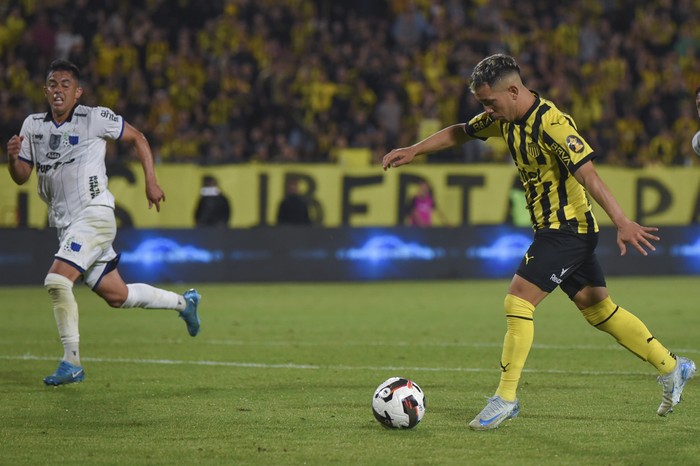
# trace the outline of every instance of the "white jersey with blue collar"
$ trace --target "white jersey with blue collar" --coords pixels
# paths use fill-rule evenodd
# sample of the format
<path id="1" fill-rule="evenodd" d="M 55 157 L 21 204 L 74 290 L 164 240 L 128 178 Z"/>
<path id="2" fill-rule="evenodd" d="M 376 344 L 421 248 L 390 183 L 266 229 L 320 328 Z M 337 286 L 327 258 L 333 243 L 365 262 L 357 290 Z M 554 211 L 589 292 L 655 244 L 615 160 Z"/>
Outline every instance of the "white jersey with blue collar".
<path id="1" fill-rule="evenodd" d="M 107 108 L 77 105 L 72 111 L 67 120 L 58 125 L 53 119 L 50 112 L 29 115 L 24 121 L 20 135 L 24 137 L 19 156 L 21 160 L 33 166 L 36 170 L 38 181 L 38 193 L 48 206 L 49 226 L 63 228 L 69 225 L 89 205 L 101 205 L 114 208 L 114 197 L 109 191 L 105 163 L 106 139 L 116 140 L 121 137 L 124 129 L 124 119 Z"/>

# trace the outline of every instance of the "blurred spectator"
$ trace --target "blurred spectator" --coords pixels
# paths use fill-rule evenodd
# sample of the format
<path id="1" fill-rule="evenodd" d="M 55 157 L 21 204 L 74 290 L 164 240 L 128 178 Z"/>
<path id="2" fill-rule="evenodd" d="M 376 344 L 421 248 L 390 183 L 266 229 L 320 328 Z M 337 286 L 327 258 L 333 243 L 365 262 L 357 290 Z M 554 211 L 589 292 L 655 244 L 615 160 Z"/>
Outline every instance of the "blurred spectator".
<path id="1" fill-rule="evenodd" d="M 56 35 L 56 31 L 49 18 L 47 13 L 41 10 L 37 15 L 31 27 L 32 38 L 45 59 L 51 59 L 55 53 Z"/>
<path id="2" fill-rule="evenodd" d="M 390 89 L 385 92 L 383 99 L 376 105 L 375 116 L 380 128 L 384 129 L 387 139 L 387 143 L 393 146 L 397 144 L 397 139 L 401 129 L 401 117 L 403 113 L 402 107 L 394 90 Z"/>
<path id="3" fill-rule="evenodd" d="M 420 227 L 428 227 L 433 225 L 433 211 L 440 217 L 441 225 L 447 225 L 448 221 L 442 211 L 439 210 L 434 199 L 430 185 L 424 181 L 418 185 L 418 192 L 412 197 L 409 214 L 409 225 Z"/>
<path id="4" fill-rule="evenodd" d="M 55 58 L 68 59 L 73 49 L 84 41 L 83 37 L 73 32 L 70 24 L 66 22 L 60 22 L 58 26 L 58 30 L 55 37 L 56 42 L 55 47 Z"/>
<path id="5" fill-rule="evenodd" d="M 432 32 L 429 24 L 423 12 L 419 10 L 416 4 L 413 0 L 408 0 L 404 11 L 399 12 L 394 21 L 391 29 L 392 37 L 399 48 L 408 52 L 412 51 L 420 47 L 428 38 Z"/>
<path id="6" fill-rule="evenodd" d="M 195 212 L 195 222 L 198 227 L 227 227 L 231 219 L 231 210 L 229 201 L 225 195 L 221 192 L 216 178 L 210 175 L 204 175 L 202 181 L 202 186 L 200 191 L 200 195 Z"/>
<path id="7" fill-rule="evenodd" d="M 311 221 L 309 213 L 309 208 L 307 200 L 299 193 L 297 178 L 291 178 L 287 180 L 285 188 L 285 195 L 279 205 L 277 215 L 277 225 L 310 225 Z"/>

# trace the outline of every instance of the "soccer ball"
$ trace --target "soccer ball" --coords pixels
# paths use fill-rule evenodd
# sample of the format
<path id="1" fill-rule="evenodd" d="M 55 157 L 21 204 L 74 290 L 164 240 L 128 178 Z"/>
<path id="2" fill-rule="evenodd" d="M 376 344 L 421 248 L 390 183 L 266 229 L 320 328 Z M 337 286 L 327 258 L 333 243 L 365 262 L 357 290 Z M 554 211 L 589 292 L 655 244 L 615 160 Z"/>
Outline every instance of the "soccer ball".
<path id="1" fill-rule="evenodd" d="M 692 141 L 692 147 L 696 154 L 700 156 L 700 131 L 699 131 L 693 136 Z"/>
<path id="2" fill-rule="evenodd" d="M 414 428 L 421 420 L 425 413 L 425 395 L 419 386 L 414 382 L 406 378 L 392 377 L 379 385 L 374 394 L 372 401 L 373 414 L 377 421 L 387 429 Z"/>

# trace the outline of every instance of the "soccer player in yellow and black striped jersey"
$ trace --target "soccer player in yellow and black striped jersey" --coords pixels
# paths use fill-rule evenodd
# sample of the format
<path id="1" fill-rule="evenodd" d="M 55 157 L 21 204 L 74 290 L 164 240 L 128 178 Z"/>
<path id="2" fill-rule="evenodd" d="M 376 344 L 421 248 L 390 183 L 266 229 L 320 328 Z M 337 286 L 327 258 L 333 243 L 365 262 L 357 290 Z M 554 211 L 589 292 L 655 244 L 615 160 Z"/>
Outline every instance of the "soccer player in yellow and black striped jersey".
<path id="1" fill-rule="evenodd" d="M 656 249 L 651 242 L 659 240 L 655 233 L 658 228 L 641 226 L 627 218 L 616 200 L 599 176 L 593 165 L 594 153 L 578 131 L 572 118 L 524 85 L 515 58 L 499 54 L 484 58 L 472 72 L 471 91 L 485 110 L 466 123 L 452 125 L 409 147 L 394 149 L 383 157 L 383 169 L 409 164 L 417 156 L 459 145 L 471 140 L 501 137 L 505 140 L 524 187 L 527 204 L 534 230 L 534 238 L 512 280 L 504 301 L 507 326 L 500 363 L 502 371 L 499 386 L 484 408 L 468 425 L 474 430 L 496 429 L 504 420 L 516 417 L 519 411 L 516 389 L 533 340 L 535 307 L 558 286 L 565 292 L 591 325 L 610 334 L 624 347 L 658 369 L 663 399 L 656 413 L 664 417 L 678 403 L 685 384 L 696 372 L 695 364 L 689 359 L 672 354 L 656 339 L 638 318 L 612 301 L 608 294 L 604 275 L 595 254 L 598 237 L 598 227 L 588 200 L 588 194 L 602 207 L 617 229 L 617 243 L 623 256 L 629 244 L 644 255 Z"/>

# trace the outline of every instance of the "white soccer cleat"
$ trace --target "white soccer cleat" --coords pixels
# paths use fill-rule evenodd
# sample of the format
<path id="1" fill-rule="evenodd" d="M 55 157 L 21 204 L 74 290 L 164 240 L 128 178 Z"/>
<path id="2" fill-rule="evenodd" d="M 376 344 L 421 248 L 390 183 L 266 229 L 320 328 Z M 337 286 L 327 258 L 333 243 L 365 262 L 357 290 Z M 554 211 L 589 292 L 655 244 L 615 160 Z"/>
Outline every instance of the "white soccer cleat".
<path id="1" fill-rule="evenodd" d="M 517 417 L 519 413 L 519 403 L 517 399 L 512 402 L 505 401 L 498 395 L 488 399 L 488 402 L 484 409 L 469 423 L 469 427 L 474 430 L 485 430 L 496 429 L 503 421 Z"/>
<path id="2" fill-rule="evenodd" d="M 664 416 L 673 411 L 673 407 L 681 401 L 681 396 L 685 385 L 695 374 L 697 370 L 694 362 L 687 358 L 678 356 L 675 369 L 670 373 L 656 378 L 663 388 L 662 401 L 657 410 L 657 415 Z"/>

